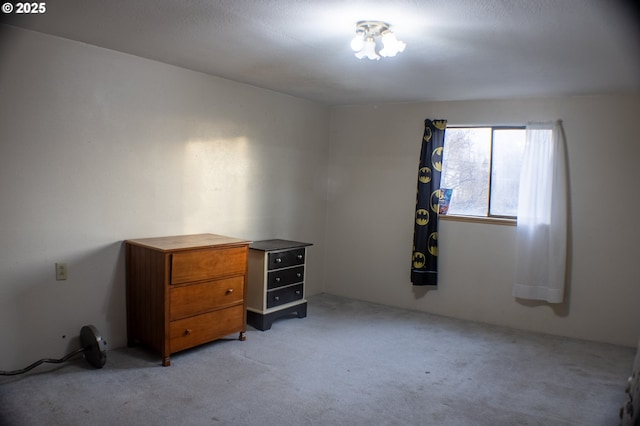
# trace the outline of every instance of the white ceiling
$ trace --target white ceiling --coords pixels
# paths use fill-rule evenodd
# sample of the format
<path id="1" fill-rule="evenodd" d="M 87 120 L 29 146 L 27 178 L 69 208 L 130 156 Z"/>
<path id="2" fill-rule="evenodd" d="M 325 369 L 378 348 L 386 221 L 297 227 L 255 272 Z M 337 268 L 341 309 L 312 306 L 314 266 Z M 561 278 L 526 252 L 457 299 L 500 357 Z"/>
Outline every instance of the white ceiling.
<path id="1" fill-rule="evenodd" d="M 255 0 L 51 0 L 46 2 L 47 12 L 41 15 L 3 15 L 2 22 L 187 68 L 330 105 L 439 100 L 477 99 L 629 92 L 640 93 L 640 30 L 636 16 L 626 9 L 623 0 Z M 355 58 L 349 44 L 358 20 L 383 20 L 392 24 L 398 38 L 408 43 L 406 50 L 395 57 L 373 61 Z"/>

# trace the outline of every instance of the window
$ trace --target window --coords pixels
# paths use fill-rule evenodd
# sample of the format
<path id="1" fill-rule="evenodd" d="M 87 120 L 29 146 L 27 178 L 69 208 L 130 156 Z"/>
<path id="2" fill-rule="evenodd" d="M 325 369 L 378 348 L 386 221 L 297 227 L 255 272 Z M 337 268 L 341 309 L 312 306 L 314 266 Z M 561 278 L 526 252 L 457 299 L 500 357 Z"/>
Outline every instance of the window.
<path id="1" fill-rule="evenodd" d="M 448 214 L 455 215 L 516 218 L 517 214 L 518 196 L 520 172 L 525 143 L 525 127 L 447 127 L 445 134 L 441 187 L 452 189 Z"/>

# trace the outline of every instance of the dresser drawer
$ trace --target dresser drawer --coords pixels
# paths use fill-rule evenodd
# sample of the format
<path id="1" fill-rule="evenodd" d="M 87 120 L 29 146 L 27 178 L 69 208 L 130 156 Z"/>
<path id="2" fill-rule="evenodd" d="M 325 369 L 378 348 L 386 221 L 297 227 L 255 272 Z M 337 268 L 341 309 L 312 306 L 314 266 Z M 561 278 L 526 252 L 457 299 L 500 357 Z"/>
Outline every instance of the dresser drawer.
<path id="1" fill-rule="evenodd" d="M 270 289 L 276 288 L 300 282 L 302 282 L 304 278 L 304 266 L 289 268 L 288 269 L 276 270 L 268 273 L 267 284 L 267 288 Z"/>
<path id="2" fill-rule="evenodd" d="M 240 275 L 244 274 L 247 258 L 247 253 L 248 249 L 245 247 L 233 247 L 235 248 L 198 250 L 174 253 L 172 256 L 171 267 L 171 284 L 177 284 L 198 281 L 209 280 L 236 275 Z"/>
<path id="3" fill-rule="evenodd" d="M 268 270 L 293 266 L 305 264 L 304 263 L 305 248 L 301 248 L 300 249 L 296 249 L 285 251 L 269 253 L 268 256 Z"/>
<path id="4" fill-rule="evenodd" d="M 210 311 L 215 308 L 222 307 L 241 302 L 244 297 L 243 293 L 244 289 L 244 276 L 239 276 L 231 278 L 220 280 L 182 286 L 175 286 L 170 289 L 170 320 L 174 320 L 196 315 L 201 313 Z"/>
<path id="5" fill-rule="evenodd" d="M 303 298 L 303 284 L 299 284 L 297 285 L 291 286 L 267 292 L 267 308 L 271 308 L 277 306 L 286 304 Z"/>
<path id="6" fill-rule="evenodd" d="M 196 316 L 175 321 L 170 322 L 170 338 L 171 352 L 176 352 L 237 332 L 244 331 L 245 311 L 243 304 L 232 307 Z"/>

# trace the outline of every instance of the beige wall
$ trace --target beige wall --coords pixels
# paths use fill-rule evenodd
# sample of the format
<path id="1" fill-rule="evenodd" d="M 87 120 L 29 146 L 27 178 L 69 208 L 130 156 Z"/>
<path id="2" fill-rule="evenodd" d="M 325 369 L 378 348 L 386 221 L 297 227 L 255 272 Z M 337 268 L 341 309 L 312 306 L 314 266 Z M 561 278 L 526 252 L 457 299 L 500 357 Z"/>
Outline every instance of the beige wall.
<path id="1" fill-rule="evenodd" d="M 322 291 L 329 109 L 306 101 L 144 59 L 33 32 L 0 26 L 0 272 L 0 370 L 20 368 L 42 357 L 60 357 L 76 346 L 81 325 L 95 324 L 113 349 L 125 344 L 125 316 L 123 240 L 129 238 L 209 232 L 250 239 L 287 238 L 311 242 L 308 281 L 309 294 Z M 55 281 L 54 262 L 68 262 L 69 280 Z"/>
<path id="2" fill-rule="evenodd" d="M 330 177 L 325 260 L 325 292 L 439 314 L 548 333 L 634 346 L 640 334 L 640 279 L 638 274 L 640 230 L 637 217 L 640 207 L 637 172 L 640 155 L 638 128 L 640 97 L 611 96 L 493 101 L 445 102 L 333 108 L 331 120 Z M 512 297 L 511 288 L 514 272 L 515 227 L 442 221 L 439 234 L 440 276 L 439 289 L 413 288 L 409 279 L 418 158 L 424 118 L 445 118 L 453 125 L 498 124 L 522 124 L 528 121 L 564 119 L 570 166 L 572 218 L 569 295 L 567 304 L 554 308 L 542 303 L 521 303 Z"/>

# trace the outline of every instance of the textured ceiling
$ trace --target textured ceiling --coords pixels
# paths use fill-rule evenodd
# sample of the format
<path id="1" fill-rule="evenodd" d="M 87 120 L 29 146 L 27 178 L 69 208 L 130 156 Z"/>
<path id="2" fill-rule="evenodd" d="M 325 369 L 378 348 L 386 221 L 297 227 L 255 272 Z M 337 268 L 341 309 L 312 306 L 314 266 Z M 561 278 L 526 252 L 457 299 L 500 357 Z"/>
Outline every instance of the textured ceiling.
<path id="1" fill-rule="evenodd" d="M 46 3 L 47 11 L 41 15 L 2 15 L 2 22 L 187 68 L 330 105 L 439 100 L 481 99 L 604 93 L 640 92 L 640 30 L 635 12 L 624 0 L 373 0 L 366 1 L 322 0 L 53 0 Z M 373 61 L 355 58 L 349 46 L 356 21 L 365 20 L 385 20 L 392 24 L 399 39 L 407 43 L 406 51 L 395 57 Z"/>

